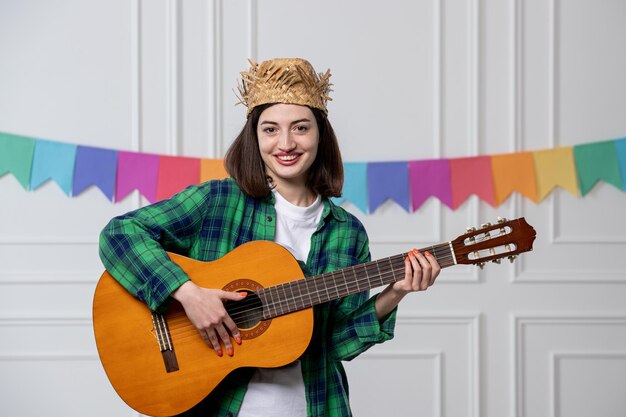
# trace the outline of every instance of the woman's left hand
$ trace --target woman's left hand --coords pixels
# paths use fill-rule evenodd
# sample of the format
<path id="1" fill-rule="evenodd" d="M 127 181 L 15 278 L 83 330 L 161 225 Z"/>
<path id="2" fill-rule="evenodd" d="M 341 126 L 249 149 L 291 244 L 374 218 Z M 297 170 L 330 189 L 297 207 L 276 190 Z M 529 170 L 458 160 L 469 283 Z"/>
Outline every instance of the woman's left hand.
<path id="1" fill-rule="evenodd" d="M 441 269 L 435 257 L 428 252 L 422 253 L 415 249 L 408 253 L 408 255 L 405 259 L 405 278 L 392 284 L 392 289 L 401 293 L 406 293 L 418 291 L 424 291 L 433 285 Z"/>
<path id="2" fill-rule="evenodd" d="M 428 252 L 423 254 L 414 249 L 408 255 L 405 260 L 405 278 L 390 285 L 377 295 L 375 306 L 378 318 L 382 322 L 400 302 L 407 293 L 418 291 L 423 291 L 429 288 L 435 281 L 441 270 L 441 268 L 435 257 Z"/>

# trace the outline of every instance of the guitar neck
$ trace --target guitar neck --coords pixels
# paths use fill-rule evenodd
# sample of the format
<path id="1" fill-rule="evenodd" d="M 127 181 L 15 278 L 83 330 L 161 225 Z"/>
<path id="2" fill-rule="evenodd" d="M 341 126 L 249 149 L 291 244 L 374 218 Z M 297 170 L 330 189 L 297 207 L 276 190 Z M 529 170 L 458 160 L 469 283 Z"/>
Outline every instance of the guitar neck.
<path id="1" fill-rule="evenodd" d="M 363 291 L 390 284 L 404 278 L 405 266 L 405 259 L 409 253 L 401 254 L 306 278 L 301 279 L 262 289 L 257 294 L 263 303 L 263 316 L 264 320 L 307 308 Z M 457 264 L 451 242 L 436 245 L 420 249 L 420 252 L 428 251 L 435 257 L 442 268 Z"/>

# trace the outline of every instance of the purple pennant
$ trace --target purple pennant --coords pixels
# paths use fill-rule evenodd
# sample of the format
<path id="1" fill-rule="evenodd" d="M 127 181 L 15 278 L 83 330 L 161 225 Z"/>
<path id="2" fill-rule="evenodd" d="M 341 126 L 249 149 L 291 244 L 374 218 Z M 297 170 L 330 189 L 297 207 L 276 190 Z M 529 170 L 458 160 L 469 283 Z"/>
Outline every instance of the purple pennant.
<path id="1" fill-rule="evenodd" d="M 367 172 L 369 212 L 372 213 L 388 199 L 393 200 L 404 208 L 408 213 L 410 209 L 408 175 L 408 167 L 407 162 L 373 162 L 368 164 Z"/>
<path id="2" fill-rule="evenodd" d="M 126 197 L 129 193 L 136 189 L 151 203 L 156 201 L 159 159 L 159 155 L 131 152 L 118 152 L 117 183 L 115 200 L 119 201 Z"/>
<path id="3" fill-rule="evenodd" d="M 410 184 L 412 208 L 415 212 L 429 197 L 434 196 L 452 209 L 451 175 L 450 177 L 450 163 L 448 159 L 441 159 L 439 160 L 432 160 L 410 161 L 408 165 Z"/>
<path id="4" fill-rule="evenodd" d="M 97 186 L 105 195 L 109 200 L 113 201 L 115 189 L 115 184 L 117 168 L 117 151 L 85 146 L 78 146 L 77 150 L 74 174 L 73 189 L 73 196 L 77 195 L 89 187 L 93 185 Z"/>

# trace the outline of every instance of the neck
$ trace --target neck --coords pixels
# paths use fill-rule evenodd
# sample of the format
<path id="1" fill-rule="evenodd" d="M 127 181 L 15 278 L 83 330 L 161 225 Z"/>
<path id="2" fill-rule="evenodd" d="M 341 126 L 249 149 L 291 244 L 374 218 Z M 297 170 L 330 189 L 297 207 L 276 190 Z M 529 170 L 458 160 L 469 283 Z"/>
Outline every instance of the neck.
<path id="1" fill-rule="evenodd" d="M 279 193 L 283 198 L 292 204 L 298 206 L 303 207 L 307 207 L 314 203 L 317 197 L 317 196 L 314 192 L 303 185 L 293 186 L 288 186 L 284 184 L 276 184 L 275 191 Z"/>

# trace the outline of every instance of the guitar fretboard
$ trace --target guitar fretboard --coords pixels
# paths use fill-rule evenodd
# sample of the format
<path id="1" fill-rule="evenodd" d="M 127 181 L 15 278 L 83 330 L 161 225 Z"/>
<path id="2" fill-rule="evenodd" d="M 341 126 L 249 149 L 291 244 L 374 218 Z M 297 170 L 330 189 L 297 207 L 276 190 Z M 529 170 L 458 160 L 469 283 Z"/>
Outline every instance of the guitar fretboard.
<path id="1" fill-rule="evenodd" d="M 363 291 L 393 283 L 404 278 L 405 262 L 408 253 L 401 254 L 357 265 L 332 272 L 288 282 L 278 285 L 262 289 L 257 293 L 263 304 L 263 321 L 268 319 L 304 309 L 326 302 Z M 428 251 L 435 257 L 442 268 L 454 265 L 455 259 L 451 243 L 449 242 L 420 249 L 421 253 Z"/>

